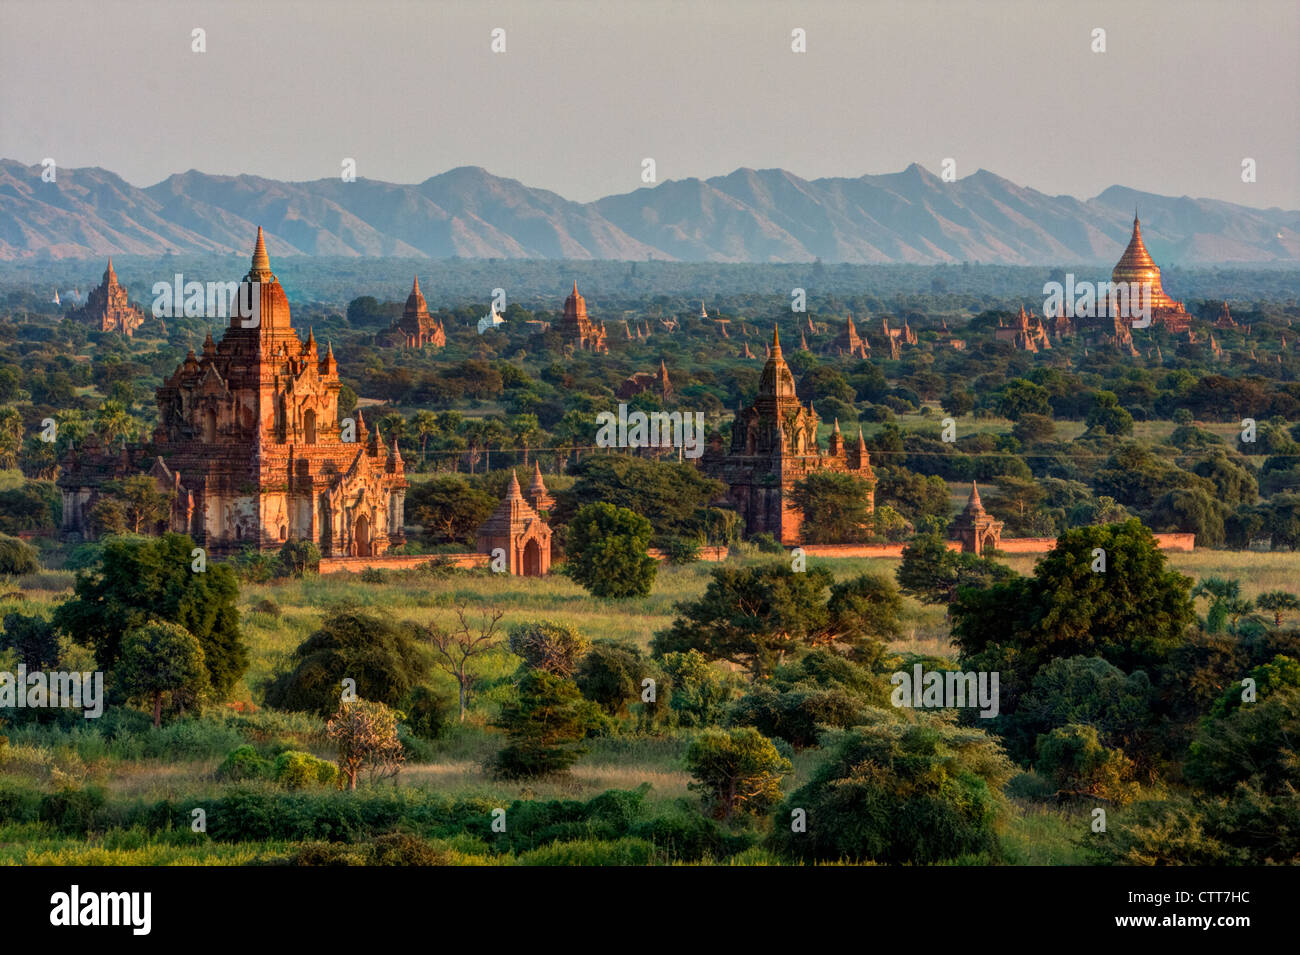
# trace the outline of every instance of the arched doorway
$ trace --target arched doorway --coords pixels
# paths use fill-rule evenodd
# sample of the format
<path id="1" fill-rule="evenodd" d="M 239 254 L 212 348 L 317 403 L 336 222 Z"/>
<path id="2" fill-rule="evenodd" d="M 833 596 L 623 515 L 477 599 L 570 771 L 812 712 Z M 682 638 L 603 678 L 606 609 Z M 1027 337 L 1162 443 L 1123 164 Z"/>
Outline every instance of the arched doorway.
<path id="1" fill-rule="evenodd" d="M 319 512 L 317 528 L 319 543 L 319 548 L 322 554 L 328 556 L 333 554 L 332 539 L 332 524 L 330 510 L 326 499 L 323 495 L 319 501 Z"/>
<path id="2" fill-rule="evenodd" d="M 365 557 L 372 556 L 370 533 L 370 523 L 367 516 L 363 514 L 356 520 L 354 535 L 354 540 L 356 556 Z"/>
<path id="3" fill-rule="evenodd" d="M 304 412 L 303 420 L 304 426 L 304 440 L 306 445 L 314 445 L 316 442 L 316 416 L 314 411 L 310 409 Z"/>
<path id="4" fill-rule="evenodd" d="M 210 408 L 205 410 L 203 417 L 203 442 L 209 444 L 216 443 L 217 421 L 216 412 Z"/>
<path id="5" fill-rule="evenodd" d="M 534 539 L 528 541 L 524 547 L 522 563 L 522 576 L 541 577 L 540 558 L 540 550 L 538 542 Z"/>

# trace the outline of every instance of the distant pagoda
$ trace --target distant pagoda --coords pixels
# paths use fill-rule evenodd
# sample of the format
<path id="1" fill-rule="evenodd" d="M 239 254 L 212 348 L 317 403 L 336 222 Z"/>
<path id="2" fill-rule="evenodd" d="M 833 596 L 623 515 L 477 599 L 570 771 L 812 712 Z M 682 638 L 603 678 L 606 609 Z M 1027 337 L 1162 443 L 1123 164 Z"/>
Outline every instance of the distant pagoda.
<path id="1" fill-rule="evenodd" d="M 87 325 L 103 332 L 117 332 L 129 337 L 143 324 L 146 315 L 140 308 L 129 303 L 127 289 L 120 284 L 110 256 L 101 285 L 91 290 L 84 305 L 69 312 L 68 317 L 78 324 Z"/>

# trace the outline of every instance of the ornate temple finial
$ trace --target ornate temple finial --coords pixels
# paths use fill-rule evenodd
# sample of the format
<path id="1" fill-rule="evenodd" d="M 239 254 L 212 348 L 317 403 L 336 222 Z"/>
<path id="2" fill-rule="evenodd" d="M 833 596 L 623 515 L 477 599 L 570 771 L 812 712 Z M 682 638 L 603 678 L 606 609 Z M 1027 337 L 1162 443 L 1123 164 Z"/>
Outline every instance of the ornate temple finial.
<path id="1" fill-rule="evenodd" d="M 263 228 L 259 226 L 248 279 L 261 282 L 275 280 L 271 269 L 264 239 Z"/>
<path id="2" fill-rule="evenodd" d="M 973 480 L 971 492 L 968 502 L 968 507 L 982 508 L 982 504 L 978 490 L 976 481 Z"/>
<path id="3" fill-rule="evenodd" d="M 523 498 L 521 487 L 518 481 L 516 472 L 512 468 L 512 474 L 510 483 L 507 490 L 506 500 L 522 500 Z"/>
<path id="4" fill-rule="evenodd" d="M 779 333 L 778 326 L 774 323 L 773 334 L 773 339 L 770 352 L 770 357 L 778 358 L 782 355 L 779 340 Z"/>
<path id="5" fill-rule="evenodd" d="M 420 294 L 420 289 L 418 281 L 418 275 L 415 275 L 413 285 L 412 294 Z"/>

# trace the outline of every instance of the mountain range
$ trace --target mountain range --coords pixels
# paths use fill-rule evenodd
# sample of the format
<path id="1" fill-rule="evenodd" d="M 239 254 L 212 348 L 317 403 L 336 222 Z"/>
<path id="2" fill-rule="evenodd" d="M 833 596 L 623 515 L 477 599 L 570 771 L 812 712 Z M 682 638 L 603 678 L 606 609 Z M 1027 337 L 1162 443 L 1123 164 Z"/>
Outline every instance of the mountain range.
<path id="1" fill-rule="evenodd" d="M 248 175 L 218 176 L 191 170 L 142 189 L 99 167 L 59 169 L 55 183 L 42 181 L 42 168 L 0 158 L 0 260 L 104 258 L 108 254 L 246 253 L 259 224 L 275 256 L 647 260 L 723 262 L 976 263 L 1012 265 L 1113 264 L 1129 239 L 1135 208 L 1141 215 L 1147 246 L 1161 265 L 1300 264 L 1300 211 L 1262 210 L 1217 200 L 1167 197 L 1114 185 L 1090 200 L 1046 195 L 983 170 L 949 183 L 914 163 L 899 173 L 807 180 L 781 169 L 742 169 L 715 178 L 675 180 L 582 204 L 475 167 L 457 168 L 412 185 L 365 179 L 285 182 Z"/>

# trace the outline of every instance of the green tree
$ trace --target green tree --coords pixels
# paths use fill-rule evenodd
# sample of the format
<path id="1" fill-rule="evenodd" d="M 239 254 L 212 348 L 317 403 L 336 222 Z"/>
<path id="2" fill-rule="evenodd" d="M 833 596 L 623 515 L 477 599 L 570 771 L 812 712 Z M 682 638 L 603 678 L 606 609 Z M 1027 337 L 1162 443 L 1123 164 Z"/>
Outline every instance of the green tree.
<path id="1" fill-rule="evenodd" d="M 431 670 L 428 658 L 418 644 L 416 627 L 407 623 L 396 623 L 351 607 L 332 610 L 323 620 L 320 627 L 298 646 L 291 659 L 291 669 L 277 677 L 266 689 L 267 704 L 280 709 L 311 712 L 326 716 L 336 710 L 343 695 L 343 679 L 354 680 L 357 697 L 397 707 L 413 688 L 427 679 Z"/>
<path id="2" fill-rule="evenodd" d="M 906 716 L 894 711 L 877 710 L 872 721 L 847 733 L 829 758 L 818 766 L 808 783 L 793 793 L 776 815 L 784 821 L 797 809 L 805 814 L 807 832 L 793 832 L 787 823 L 774 827 L 771 844 L 787 857 L 826 861 L 873 861 L 890 864 L 931 864 L 974 853 L 993 853 L 997 847 L 996 829 L 1007 811 L 1002 789 L 1015 770 L 992 737 L 982 731 L 958 727 L 948 717 L 922 713 Z"/>
<path id="3" fill-rule="evenodd" d="M 567 527 L 566 556 L 569 576 L 597 597 L 627 598 L 649 596 L 657 571 L 657 563 L 646 553 L 654 529 L 648 520 L 632 510 L 605 503 L 585 505 Z"/>
<path id="4" fill-rule="evenodd" d="M 955 599 L 960 588 L 965 587 L 980 589 L 1015 579 L 1018 575 L 1009 568 L 989 558 L 953 551 L 937 532 L 930 531 L 916 536 L 902 552 L 902 559 L 895 573 L 901 592 L 927 603 L 948 605 Z"/>
<path id="5" fill-rule="evenodd" d="M 318 572 L 321 558 L 321 553 L 313 541 L 291 538 L 282 545 L 278 558 L 280 574 L 284 576 L 298 579 Z"/>
<path id="6" fill-rule="evenodd" d="M 195 543 L 186 535 L 166 534 L 156 539 L 110 539 L 105 543 L 99 571 L 77 573 L 73 597 L 55 609 L 53 619 L 57 627 L 76 641 L 91 646 L 100 665 L 110 669 L 119 659 L 121 642 L 127 632 L 154 619 L 177 624 L 195 636 L 201 646 L 211 688 L 218 699 L 225 699 L 248 667 L 247 649 L 239 628 L 237 577 L 229 567 L 209 562 L 204 573 L 193 570 Z"/>
<path id="7" fill-rule="evenodd" d="M 794 771 L 790 761 L 781 756 L 773 743 L 752 727 L 740 727 L 729 730 L 707 729 L 692 740 L 685 757 L 686 767 L 696 781 L 688 785 L 690 789 L 701 792 L 705 802 L 715 816 L 729 821 L 737 812 L 760 815 L 781 799 L 781 779 Z"/>
<path id="8" fill-rule="evenodd" d="M 429 440 L 440 432 L 438 417 L 434 412 L 427 410 L 419 410 L 411 418 L 410 424 L 411 430 L 415 433 L 420 449 L 420 466 L 424 464 Z"/>
<path id="9" fill-rule="evenodd" d="M 832 587 L 827 607 L 830 617 L 830 630 L 836 641 L 856 648 L 871 642 L 892 640 L 901 635 L 900 616 L 903 606 L 897 587 L 885 575 L 863 574 L 858 577 L 836 583 Z"/>
<path id="10" fill-rule="evenodd" d="M 1125 671 L 1159 664 L 1182 640 L 1195 619 L 1190 579 L 1167 568 L 1167 559 L 1150 533 L 1137 519 L 1120 524 L 1069 529 L 1057 539 L 1056 546 L 1037 564 L 1033 578 L 1021 578 L 980 591 L 961 589 L 952 608 L 953 638 L 967 664 L 980 659 L 978 669 L 1015 671 L 1025 681 L 1051 659 L 1074 656 L 1100 656 Z M 1003 694 L 1006 698 L 1007 674 L 1003 675 Z"/>
<path id="11" fill-rule="evenodd" d="M 32 546 L 18 538 L 0 534 L 0 575 L 19 576 L 38 572 L 40 568 L 37 552 Z"/>
<path id="12" fill-rule="evenodd" d="M 126 530 L 134 534 L 153 532 L 157 526 L 166 522 L 170 515 L 175 495 L 175 490 L 162 490 L 155 479 L 147 475 L 137 475 L 118 480 L 106 482 L 103 488 L 103 495 L 116 501 L 120 506 Z"/>
<path id="13" fill-rule="evenodd" d="M 497 754 L 494 764 L 495 773 L 504 778 L 536 778 L 564 772 L 587 750 L 581 743 L 588 730 L 596 725 L 598 714 L 596 706 L 584 698 L 573 682 L 542 670 L 528 669 L 520 682 L 516 698 L 503 704 L 500 717 L 493 725 L 505 730 L 509 743 Z"/>
<path id="14" fill-rule="evenodd" d="M 634 456 L 597 454 L 585 457 L 570 469 L 576 481 L 567 491 L 557 492 L 557 504 L 553 516 L 553 523 L 566 524 L 587 504 L 604 503 L 631 510 L 650 521 L 655 536 L 694 536 L 698 528 L 698 514 L 726 489 L 720 482 L 707 478 L 699 469 L 688 463 L 653 461 Z"/>
<path id="15" fill-rule="evenodd" d="M 0 469 L 12 469 L 18 467 L 19 459 L 22 448 L 24 427 L 21 414 L 11 406 L 0 407 Z"/>
<path id="16" fill-rule="evenodd" d="M 130 698 L 147 699 L 151 702 L 154 728 L 161 727 L 163 695 L 182 696 L 189 700 L 198 700 L 207 688 L 208 675 L 200 642 L 188 631 L 176 624 L 154 621 L 128 631 L 122 641 L 120 661 L 114 671 L 114 675 Z"/>
<path id="17" fill-rule="evenodd" d="M 60 651 L 57 629 L 43 617 L 12 612 L 5 615 L 3 621 L 3 631 L 0 635 L 0 650 L 11 650 L 15 652 L 18 662 L 25 664 L 31 671 L 53 667 L 59 661 Z"/>
<path id="18" fill-rule="evenodd" d="M 1022 378 L 1014 378 L 1006 385 L 996 400 L 997 413 L 1013 421 L 1030 414 L 1047 417 L 1051 416 L 1050 394 L 1046 388 Z"/>
<path id="19" fill-rule="evenodd" d="M 529 465 L 528 453 L 530 448 L 535 446 L 543 434 L 536 414 L 517 414 L 511 416 L 507 421 L 507 426 L 509 433 L 518 446 L 522 447 L 524 451 L 523 463 L 525 468 Z"/>
<path id="20" fill-rule="evenodd" d="M 359 774 L 364 770 L 368 771 L 370 781 L 395 776 L 404 760 L 404 752 L 397 732 L 398 714 L 381 702 L 373 700 L 358 700 L 343 703 L 326 724 L 326 736 L 338 746 L 337 763 L 341 781 L 346 781 L 349 790 L 356 790 Z"/>
<path id="21" fill-rule="evenodd" d="M 1185 766 L 1185 775 L 1192 784 L 1212 793 L 1230 794 L 1239 784 L 1247 784 L 1271 796 L 1285 796 L 1294 802 L 1297 761 L 1300 757 L 1300 686 L 1279 686 L 1258 698 L 1257 702 L 1240 704 L 1225 716 L 1207 718 L 1193 742 Z"/>
<path id="22" fill-rule="evenodd" d="M 802 534 L 809 543 L 854 543 L 864 541 L 871 534 L 872 518 L 868 495 L 871 485 L 854 475 L 821 471 L 810 474 L 795 486 L 791 498 L 803 513 Z"/>
<path id="23" fill-rule="evenodd" d="M 825 594 L 833 579 L 828 570 L 819 567 L 798 573 L 782 562 L 751 567 L 720 567 L 714 570 L 704 595 L 699 600 L 677 604 L 677 616 L 670 628 L 654 635 L 651 649 L 658 655 L 695 649 L 712 659 L 723 659 L 749 668 L 755 680 L 765 677 L 788 651 L 820 641 L 829 621 Z"/>
<path id="24" fill-rule="evenodd" d="M 1123 752 L 1105 746 L 1099 741 L 1097 727 L 1071 722 L 1039 737 L 1037 746 L 1038 758 L 1036 769 L 1052 780 L 1059 796 L 1087 797 L 1092 800 L 1100 799 L 1124 805 L 1136 795 L 1137 787 L 1132 781 L 1133 765 Z"/>
<path id="25" fill-rule="evenodd" d="M 498 503 L 494 496 L 460 476 L 434 475 L 430 480 L 415 482 L 407 493 L 406 514 L 410 520 L 423 526 L 433 540 L 440 543 L 461 543 L 471 540 L 475 532 L 494 512 Z"/>
<path id="26" fill-rule="evenodd" d="M 1132 415 L 1120 406 L 1118 398 L 1113 392 L 1105 391 L 1094 392 L 1092 405 L 1085 420 L 1088 429 L 1098 428 L 1107 434 L 1118 435 L 1130 435 L 1133 431 L 1134 421 Z"/>
<path id="27" fill-rule="evenodd" d="M 642 679 L 648 674 L 647 664 L 638 647 L 629 643 L 607 639 L 594 641 L 590 650 L 579 663 L 575 677 L 576 683 L 583 696 L 600 706 L 609 716 L 617 716 L 626 712 L 629 705 L 640 699 Z"/>
<path id="28" fill-rule="evenodd" d="M 1260 595 L 1254 603 L 1261 609 L 1273 613 L 1274 617 L 1274 624 L 1277 628 L 1282 626 L 1284 613 L 1300 610 L 1300 597 L 1290 592 L 1279 590 L 1275 590 Z"/>
<path id="29" fill-rule="evenodd" d="M 93 427 L 95 432 L 106 447 L 110 447 L 116 442 L 123 448 L 137 430 L 137 423 L 120 401 L 106 400 L 100 406 L 96 413 Z"/>
<path id="30" fill-rule="evenodd" d="M 566 678 L 572 677 L 577 670 L 578 663 L 590 648 L 590 641 L 576 629 L 563 624 L 547 621 L 512 625 L 508 632 L 509 649 L 522 659 L 528 668 Z"/>

